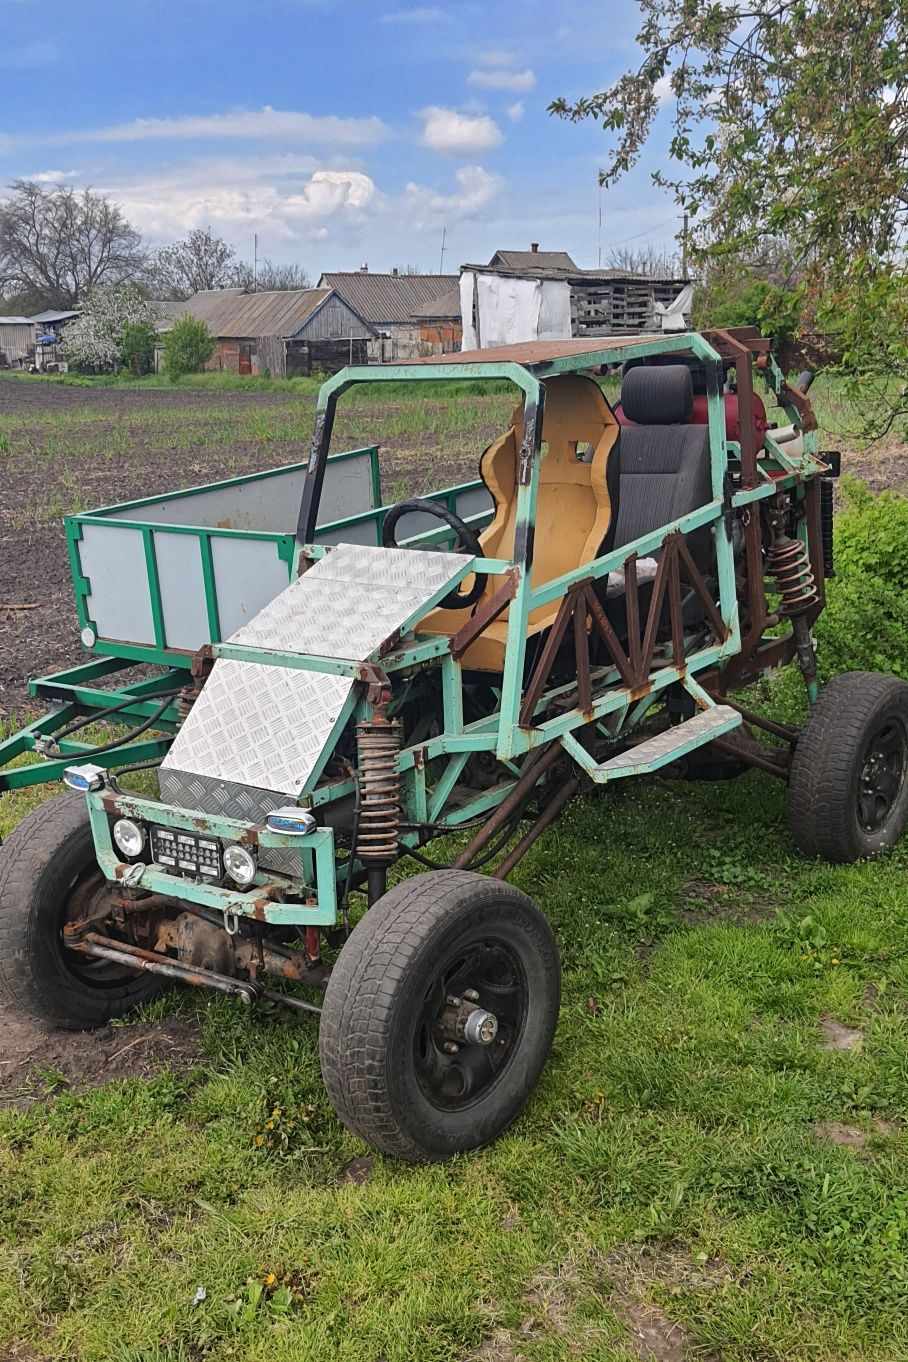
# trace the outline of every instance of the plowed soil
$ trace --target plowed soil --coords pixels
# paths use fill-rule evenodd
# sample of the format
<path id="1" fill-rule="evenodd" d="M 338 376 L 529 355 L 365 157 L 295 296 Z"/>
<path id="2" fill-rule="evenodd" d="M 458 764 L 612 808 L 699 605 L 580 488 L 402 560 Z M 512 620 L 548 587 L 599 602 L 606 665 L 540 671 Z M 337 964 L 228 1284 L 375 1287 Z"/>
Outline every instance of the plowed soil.
<path id="1" fill-rule="evenodd" d="M 300 461 L 308 455 L 314 398 L 279 392 L 175 391 L 83 388 L 0 375 L 0 720 L 32 711 L 27 681 L 85 659 L 78 636 L 63 526 L 63 515 Z M 500 402 L 472 399 L 466 421 L 455 429 L 444 403 L 425 402 L 412 413 L 386 403 L 370 413 L 361 405 L 339 414 L 334 448 L 351 448 L 382 440 L 382 480 L 388 500 L 474 476 L 479 454 L 500 426 Z M 297 508 L 289 506 L 286 528 L 294 528 Z"/>

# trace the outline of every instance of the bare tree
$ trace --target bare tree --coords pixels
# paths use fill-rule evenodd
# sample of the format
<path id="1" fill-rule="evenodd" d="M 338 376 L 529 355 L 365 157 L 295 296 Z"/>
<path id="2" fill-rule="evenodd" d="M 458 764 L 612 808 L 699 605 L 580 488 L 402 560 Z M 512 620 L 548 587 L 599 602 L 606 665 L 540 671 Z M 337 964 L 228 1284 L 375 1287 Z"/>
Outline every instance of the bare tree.
<path id="1" fill-rule="evenodd" d="M 652 245 L 645 245 L 638 247 L 615 247 L 610 250 L 607 259 L 607 268 L 623 271 L 630 275 L 637 275 L 655 279 L 677 279 L 681 277 L 681 267 L 676 255 Z"/>
<path id="2" fill-rule="evenodd" d="M 79 191 L 69 186 L 47 187 L 25 179 L 11 182 L 7 198 L 0 200 L 0 293 L 14 299 L 20 308 L 30 311 L 48 307 L 73 308 L 94 289 L 142 281 L 148 260 L 139 233 L 130 225 L 117 205 L 89 188 Z"/>
<path id="3" fill-rule="evenodd" d="M 210 290 L 234 285 L 234 266 L 235 249 L 225 239 L 213 234 L 210 228 L 192 230 L 187 237 L 155 252 L 151 262 L 151 287 L 154 298 L 183 300 L 202 290 Z"/>
<path id="4" fill-rule="evenodd" d="M 261 292 L 297 290 L 311 288 L 311 282 L 303 266 L 293 263 L 280 263 L 265 259 L 258 263 L 257 269 L 247 262 L 242 262 L 232 267 L 229 281 L 231 285 Z"/>

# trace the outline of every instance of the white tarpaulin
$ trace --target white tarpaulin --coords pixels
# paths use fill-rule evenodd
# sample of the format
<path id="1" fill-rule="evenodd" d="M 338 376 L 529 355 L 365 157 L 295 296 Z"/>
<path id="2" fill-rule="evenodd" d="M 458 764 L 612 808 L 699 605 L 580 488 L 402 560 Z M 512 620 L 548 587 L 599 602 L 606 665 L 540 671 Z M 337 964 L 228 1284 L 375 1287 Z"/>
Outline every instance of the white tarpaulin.
<path id="1" fill-rule="evenodd" d="M 693 284 L 687 284 L 670 304 L 655 302 L 654 309 L 656 320 L 661 323 L 662 332 L 682 332 L 688 329 L 688 324 L 685 314 L 690 314 L 693 292 Z"/>
<path id="2" fill-rule="evenodd" d="M 571 337 L 570 286 L 564 281 L 519 278 L 464 271 L 460 282 L 463 329 L 462 349 L 467 350 L 511 344 L 523 341 L 567 339 Z"/>

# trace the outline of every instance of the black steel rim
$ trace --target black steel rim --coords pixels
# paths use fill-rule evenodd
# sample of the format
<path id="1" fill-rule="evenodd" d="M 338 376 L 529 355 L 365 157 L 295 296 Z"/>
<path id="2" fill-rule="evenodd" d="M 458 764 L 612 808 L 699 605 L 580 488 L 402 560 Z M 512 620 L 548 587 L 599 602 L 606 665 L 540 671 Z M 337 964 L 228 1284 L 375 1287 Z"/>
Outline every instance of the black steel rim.
<path id="1" fill-rule="evenodd" d="M 132 967 L 120 965 L 113 961 L 95 958 L 67 948 L 63 935 L 63 928 L 66 923 L 83 920 L 91 915 L 91 910 L 100 895 L 110 894 L 107 881 L 99 867 L 94 863 L 91 868 L 74 879 L 61 904 L 59 944 L 62 962 L 67 972 L 83 985 L 92 988 L 118 988 L 136 979 L 141 972 Z M 104 933 L 114 939 L 123 935 L 105 922 Z"/>
<path id="2" fill-rule="evenodd" d="M 899 718 L 891 717 L 878 726 L 865 747 L 858 789 L 858 820 L 863 831 L 870 834 L 877 833 L 886 824 L 903 788 L 908 770 L 908 735 L 904 724 Z"/>
<path id="3" fill-rule="evenodd" d="M 520 1044 L 525 1027 L 529 1001 L 526 971 L 512 946 L 498 938 L 483 938 L 467 945 L 458 944 L 438 968 L 425 993 L 413 1036 L 413 1061 L 417 1081 L 427 1099 L 441 1111 L 461 1111 L 483 1100 L 508 1068 Z M 461 1043 L 453 1054 L 444 1046 L 451 1043 L 443 1031 L 442 1018 L 451 998 L 462 998 L 469 990 L 476 993 L 475 1005 L 495 1015 L 499 1030 L 490 1045 Z"/>

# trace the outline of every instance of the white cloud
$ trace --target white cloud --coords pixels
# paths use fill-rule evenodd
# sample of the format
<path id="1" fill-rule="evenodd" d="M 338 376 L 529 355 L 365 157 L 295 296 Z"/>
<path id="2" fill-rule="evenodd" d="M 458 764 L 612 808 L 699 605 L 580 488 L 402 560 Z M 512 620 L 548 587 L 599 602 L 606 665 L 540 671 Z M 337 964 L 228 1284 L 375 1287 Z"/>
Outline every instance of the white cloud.
<path id="1" fill-rule="evenodd" d="M 443 154 L 458 157 L 470 157 L 481 151 L 492 149 L 500 145 L 503 139 L 501 131 L 493 119 L 485 115 L 473 116 L 453 109 L 436 106 L 430 106 L 419 112 L 424 121 L 424 127 L 421 139 L 423 145 Z"/>
<path id="2" fill-rule="evenodd" d="M 80 172 L 73 170 L 66 171 L 54 169 L 50 169 L 37 172 L 24 176 L 25 179 L 36 182 L 40 184 L 57 184 L 67 180 L 77 178 Z"/>
<path id="3" fill-rule="evenodd" d="M 671 76 L 668 74 L 664 74 L 656 80 L 653 86 L 653 92 L 657 101 L 658 107 L 662 107 L 667 103 L 674 99 L 674 93 L 671 83 Z"/>
<path id="4" fill-rule="evenodd" d="M 518 92 L 528 91 L 535 87 L 536 79 L 535 73 L 529 68 L 521 71 L 512 71 L 500 67 L 487 69 L 476 69 L 470 72 L 467 80 L 470 84 L 484 88 Z"/>
<path id="5" fill-rule="evenodd" d="M 480 166 L 464 166 L 456 171 L 457 191 L 449 196 L 412 182 L 407 184 L 405 192 L 408 220 L 413 228 L 419 231 L 430 225 L 473 218 L 484 212 L 500 195 L 504 183 L 500 176 L 486 171 Z"/>
<path id="6" fill-rule="evenodd" d="M 225 158 L 192 162 L 176 170 L 98 186 L 121 206 L 129 220 L 156 243 L 185 236 L 192 228 L 209 226 L 236 244 L 258 232 L 270 251 L 280 242 L 320 239 L 328 234 L 328 226 L 347 221 L 358 222 L 380 197 L 373 179 L 360 170 L 320 168 L 307 172 L 284 163 L 296 158 L 265 159 Z"/>
<path id="7" fill-rule="evenodd" d="M 303 112 L 279 110 L 266 106 L 259 110 L 245 110 L 205 115 L 140 119 L 103 128 L 71 131 L 59 130 L 36 139 L 43 144 L 60 143 L 128 143 L 147 140 L 175 140 L 228 138 L 242 140 L 290 140 L 339 145 L 373 145 L 389 135 L 389 130 L 379 117 L 344 118 L 331 115 L 315 116 Z"/>
<path id="8" fill-rule="evenodd" d="M 442 23 L 446 24 L 451 22 L 450 16 L 441 6 L 424 6 L 406 10 L 389 11 L 381 16 L 381 22 L 389 24 L 429 25 L 437 23 Z"/>
<path id="9" fill-rule="evenodd" d="M 517 101 L 507 107 L 506 112 L 509 119 L 513 122 L 519 122 L 522 118 L 525 112 L 524 103 L 521 101 Z"/>

